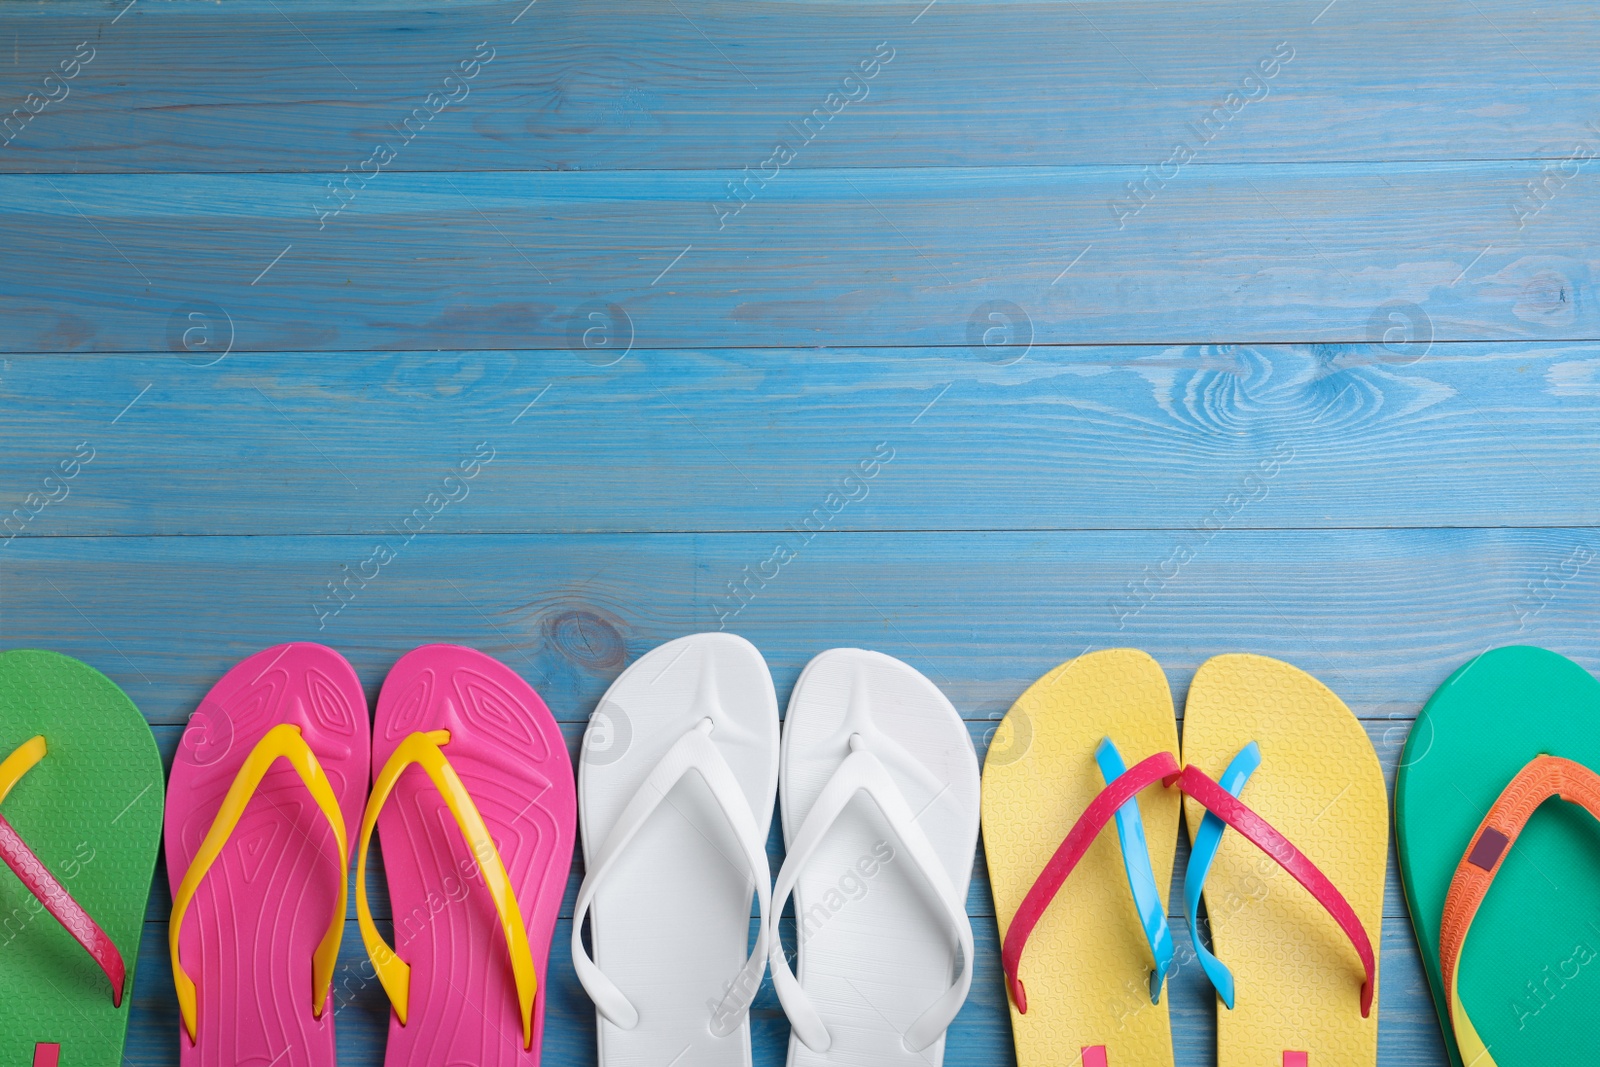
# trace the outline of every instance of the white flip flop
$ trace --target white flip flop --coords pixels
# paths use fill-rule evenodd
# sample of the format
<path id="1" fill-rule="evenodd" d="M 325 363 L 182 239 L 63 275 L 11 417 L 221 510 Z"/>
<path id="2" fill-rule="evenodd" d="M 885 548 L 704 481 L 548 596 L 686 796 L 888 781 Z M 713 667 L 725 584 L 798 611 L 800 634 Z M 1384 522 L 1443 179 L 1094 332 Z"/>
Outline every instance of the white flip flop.
<path id="1" fill-rule="evenodd" d="M 773 983 L 791 1023 L 788 1067 L 937 1067 L 942 1061 L 945 1031 L 965 1001 L 973 973 L 973 937 L 965 906 L 979 828 L 979 767 L 968 732 L 955 709 L 931 681 L 906 664 L 883 654 L 856 649 L 833 649 L 811 660 L 793 689 L 784 730 L 780 799 L 787 852 L 768 913 Z M 775 926 L 790 891 L 794 895 L 799 977 L 791 971 Z"/>
<path id="2" fill-rule="evenodd" d="M 640 658 L 610 686 L 586 729 L 578 776 L 581 836 L 587 868 L 574 913 L 572 954 L 577 975 L 597 1007 L 599 1067 L 750 1067 L 752 1053 L 747 1011 L 765 973 L 771 876 L 765 853 L 777 783 L 780 721 L 768 666 L 751 643 L 728 633 L 703 633 L 665 643 Z M 752 892 L 761 906 L 754 951 L 749 953 Z M 585 951 L 581 930 L 588 915 L 594 956 Z"/>

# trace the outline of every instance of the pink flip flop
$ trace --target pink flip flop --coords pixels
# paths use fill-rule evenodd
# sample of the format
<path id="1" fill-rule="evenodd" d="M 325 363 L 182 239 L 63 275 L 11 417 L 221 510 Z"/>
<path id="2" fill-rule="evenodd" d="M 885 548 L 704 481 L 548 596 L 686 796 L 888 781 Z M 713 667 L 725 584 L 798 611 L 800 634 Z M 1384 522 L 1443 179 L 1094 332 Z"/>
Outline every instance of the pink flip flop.
<path id="1" fill-rule="evenodd" d="M 336 1058 L 329 988 L 343 927 L 351 829 L 359 824 L 367 780 L 370 742 L 364 693 L 351 666 L 335 651 L 317 644 L 295 643 L 265 649 L 230 669 L 198 706 L 181 741 L 170 778 L 165 809 L 165 852 L 175 900 L 168 938 L 180 1006 L 180 1064 L 193 1067 L 332 1067 Z"/>
<path id="2" fill-rule="evenodd" d="M 572 859 L 576 822 L 576 794 L 572 764 L 555 719 L 538 694 L 509 667 L 471 648 L 430 644 L 408 653 L 391 669 L 377 702 L 373 750 L 374 786 L 360 829 L 357 854 L 357 910 L 363 941 L 393 1006 L 385 1062 L 390 1067 L 471 1064 L 476 1067 L 531 1067 L 539 1062 L 549 947 Z M 397 943 L 393 950 L 381 938 L 366 902 L 366 856 L 375 824 L 381 838 Z"/>

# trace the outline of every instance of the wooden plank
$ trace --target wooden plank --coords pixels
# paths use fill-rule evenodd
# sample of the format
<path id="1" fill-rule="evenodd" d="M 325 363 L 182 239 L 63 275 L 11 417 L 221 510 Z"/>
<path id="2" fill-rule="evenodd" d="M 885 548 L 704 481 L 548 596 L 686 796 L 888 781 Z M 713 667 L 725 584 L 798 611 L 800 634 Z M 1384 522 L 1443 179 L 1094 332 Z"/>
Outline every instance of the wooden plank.
<path id="1" fill-rule="evenodd" d="M 1203 3 L 997 2 L 788 2 L 672 4 L 663 0 L 496 0 L 486 3 L 350 3 L 125 4 L 8 5 L 0 99 L 7 111 L 54 94 L 0 152 L 0 171 L 357 171 L 379 143 L 393 147 L 392 171 L 758 168 L 781 138 L 798 149 L 789 167 L 1162 164 L 1181 141 L 1213 163 L 1564 156 L 1600 112 L 1600 92 L 1586 75 L 1600 32 L 1582 0 L 1540 4 L 1536 15 L 1518 0 L 1426 0 L 1400 5 L 1363 0 L 1287 5 L 1248 0 Z M 789 131 L 840 91 L 854 97 L 805 141 Z M 405 137 L 395 129 L 433 94 L 457 98 Z M 493 57 L 471 80 L 445 83 L 483 42 Z M 893 57 L 871 80 L 843 82 L 882 47 Z M 64 83 L 42 79 L 80 51 L 93 58 Z"/>
<path id="2" fill-rule="evenodd" d="M 428 516 L 423 534 L 782 530 L 800 523 L 833 492 L 831 530 L 1140 528 L 1575 525 L 1600 524 L 1600 454 L 1592 445 L 1600 403 L 1600 344 L 1500 343 L 1440 345 L 1412 364 L 1366 346 L 1038 348 L 1014 366 L 995 366 L 961 349 L 638 353 L 602 369 L 566 353 L 237 354 L 203 369 L 169 356 L 14 356 L 0 372 L 0 400 L 9 446 L 0 452 L 0 536 L 139 534 L 358 533 L 390 535 L 433 491 L 457 498 Z M 459 464 L 493 453 L 475 478 L 461 480 Z"/>
<path id="3" fill-rule="evenodd" d="M 7 175 L 0 179 L 0 218 L 11 253 L 0 260 L 0 352 L 179 351 L 195 314 L 212 316 L 215 340 L 185 354 L 203 363 L 228 339 L 234 351 L 562 349 L 604 364 L 631 348 L 943 345 L 1006 363 L 1038 344 L 1390 343 L 1401 360 L 1445 340 L 1593 338 L 1600 335 L 1600 304 L 1580 297 L 1592 284 L 1587 236 L 1600 226 L 1600 199 L 1580 195 L 1592 175 L 1582 171 L 1530 218 L 1528 183 L 1543 180 L 1538 162 L 1188 166 L 1167 185 L 1126 193 L 1141 173 L 1129 167 L 810 170 L 730 193 L 731 171 L 397 174 L 355 189 L 331 217 L 320 175 Z"/>
<path id="4" fill-rule="evenodd" d="M 1446 1067 L 1435 1016 L 1408 926 L 1390 921 L 1382 937 L 1379 1015 L 1381 1064 L 1403 1063 L 1411 1067 Z M 1000 972 L 997 932 L 992 920 L 973 923 L 976 947 L 974 982 L 967 1003 L 949 1031 L 944 1063 L 950 1067 L 1002 1067 L 1013 1062 L 1008 1011 Z M 148 922 L 141 947 L 125 1063 L 134 1067 L 173 1067 L 177 1062 L 178 1021 L 163 924 Z M 366 961 L 354 921 L 347 924 L 333 986 L 341 1063 L 380 1064 L 388 1020 L 387 1002 Z M 594 1064 L 594 1008 L 571 971 L 570 919 L 558 921 L 549 965 L 544 1063 L 555 1065 Z M 1207 1067 L 1214 1063 L 1214 999 L 1191 955 L 1181 955 L 1169 983 L 1175 1050 L 1179 1067 Z M 768 977 L 751 1009 L 754 1063 L 763 1067 L 783 1065 L 789 1028 Z M 784 919 L 785 935 L 792 945 L 792 920 Z"/>
<path id="5" fill-rule="evenodd" d="M 154 724 L 182 724 L 213 681 L 241 657 L 278 641 L 318 639 L 347 655 L 374 696 L 381 677 L 400 654 L 427 640 L 473 645 L 506 661 L 538 687 L 562 721 L 583 722 L 625 662 L 667 639 L 724 624 L 761 647 L 784 695 L 809 657 L 831 646 L 871 647 L 905 659 L 933 678 L 968 719 L 997 719 L 1037 676 L 1089 647 L 1142 646 L 1165 666 L 1180 704 L 1197 665 L 1218 652 L 1248 650 L 1292 661 L 1330 684 L 1361 718 L 1405 723 L 1453 668 L 1486 648 L 1515 642 L 1545 645 L 1596 669 L 1592 630 L 1600 595 L 1593 529 L 1256 531 L 1224 529 L 1202 544 L 1165 531 L 838 533 L 819 535 L 739 603 L 727 586 L 771 556 L 773 536 L 752 534 L 428 537 L 386 565 L 317 628 L 327 583 L 367 558 L 370 537 L 18 538 L 0 554 L 0 628 L 9 647 L 50 647 L 98 666 L 125 689 Z M 1195 548 L 1186 561 L 1172 552 L 1185 543 Z"/>

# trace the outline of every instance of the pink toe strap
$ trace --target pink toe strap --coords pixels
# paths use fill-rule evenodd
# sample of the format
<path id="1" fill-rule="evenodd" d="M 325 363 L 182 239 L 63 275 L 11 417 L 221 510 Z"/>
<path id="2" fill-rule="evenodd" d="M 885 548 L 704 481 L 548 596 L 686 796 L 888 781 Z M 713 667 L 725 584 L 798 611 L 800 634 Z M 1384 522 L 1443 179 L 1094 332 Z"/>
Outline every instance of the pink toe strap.
<path id="1" fill-rule="evenodd" d="M 114 1007 L 120 1007 L 124 990 L 125 968 L 120 952 L 112 941 L 39 860 L 4 816 L 0 816 L 0 857 L 24 885 L 91 956 L 104 972 L 110 982 Z"/>
<path id="2" fill-rule="evenodd" d="M 1284 836 L 1203 772 L 1191 764 L 1166 778 L 1165 785 L 1179 784 L 1180 789 L 1253 843 L 1294 877 L 1338 923 L 1357 952 L 1365 971 L 1361 994 L 1361 1013 L 1364 1019 L 1370 1015 L 1375 981 L 1375 957 L 1369 938 L 1360 920 L 1341 893 L 1325 875 Z"/>
<path id="3" fill-rule="evenodd" d="M 1030 934 L 1071 872 L 1118 809 L 1150 785 L 1178 776 L 1178 763 L 1172 754 L 1161 752 L 1147 758 L 1106 785 L 1082 813 L 1029 890 L 1007 928 L 1002 950 L 1002 962 L 1008 989 L 1019 1013 L 1027 1014 L 1026 990 L 1017 974 L 1020 960 Z"/>

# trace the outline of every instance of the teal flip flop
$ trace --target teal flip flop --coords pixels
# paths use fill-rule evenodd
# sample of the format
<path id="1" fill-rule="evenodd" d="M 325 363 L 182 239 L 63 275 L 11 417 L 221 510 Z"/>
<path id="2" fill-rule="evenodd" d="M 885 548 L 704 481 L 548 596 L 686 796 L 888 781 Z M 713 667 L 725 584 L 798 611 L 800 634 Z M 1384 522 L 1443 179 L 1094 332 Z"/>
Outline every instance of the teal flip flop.
<path id="1" fill-rule="evenodd" d="M 1538 1067 L 1595 1062 L 1600 1001 L 1600 777 L 1600 682 L 1573 661 L 1543 649 L 1518 645 L 1485 652 L 1458 669 L 1428 701 L 1406 742 L 1396 784 L 1397 844 L 1406 899 L 1453 1065 L 1460 1067 Z"/>
<path id="2" fill-rule="evenodd" d="M 88 665 L 49 651 L 18 650 L 0 653 L 0 857 L 6 869 L 0 870 L 0 1064 L 41 1067 L 105 1067 L 121 1063 L 135 967 L 161 830 L 164 797 L 162 765 L 150 729 L 136 707 L 116 685 Z"/>

